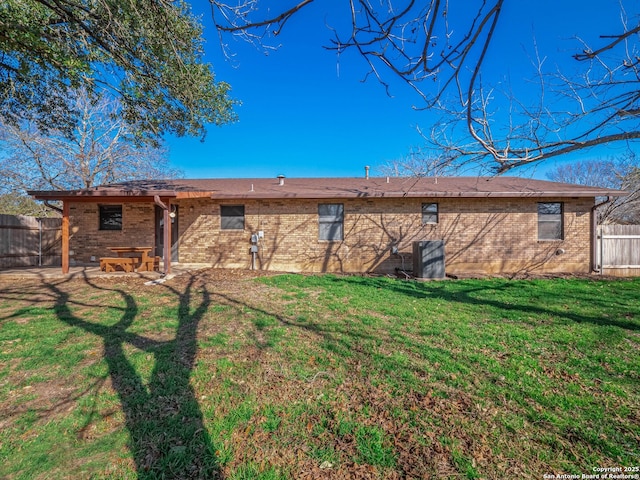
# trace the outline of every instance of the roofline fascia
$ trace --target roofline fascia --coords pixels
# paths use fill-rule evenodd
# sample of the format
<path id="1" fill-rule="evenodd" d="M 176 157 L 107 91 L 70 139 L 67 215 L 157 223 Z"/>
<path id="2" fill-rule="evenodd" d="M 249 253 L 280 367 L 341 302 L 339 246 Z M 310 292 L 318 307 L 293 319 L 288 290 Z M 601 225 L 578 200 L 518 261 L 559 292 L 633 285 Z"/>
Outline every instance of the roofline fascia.
<path id="1" fill-rule="evenodd" d="M 627 192 L 605 191 L 603 192 L 522 192 L 479 192 L 475 193 L 463 192 L 388 192 L 381 194 L 364 193 L 360 195 L 346 194 L 292 194 L 272 193 L 262 194 L 258 193 L 228 194 L 220 195 L 212 194 L 211 198 L 215 200 L 234 200 L 245 199 L 249 200 L 272 199 L 299 199 L 303 200 L 330 199 L 359 199 L 366 198 L 370 199 L 381 198 L 573 198 L 591 198 L 609 196 L 624 196 Z"/>
<path id="2" fill-rule="evenodd" d="M 26 192 L 36 200 L 51 201 L 56 200 L 60 201 L 79 202 L 104 202 L 108 203 L 129 202 L 138 202 L 153 203 L 155 196 L 166 198 L 175 198 L 177 193 L 163 191 L 155 193 L 136 194 L 118 193 L 84 195 L 70 194 L 56 194 L 56 192 Z"/>
<path id="3" fill-rule="evenodd" d="M 626 191 L 616 190 L 598 190 L 588 191 L 559 191 L 525 192 L 512 191 L 492 192 L 463 192 L 429 191 L 425 192 L 409 191 L 387 192 L 365 191 L 344 191 L 297 193 L 275 192 L 247 192 L 235 194 L 224 194 L 208 191 L 181 191 L 167 190 L 134 192 L 130 191 L 108 192 L 97 190 L 65 191 L 26 191 L 29 195 L 38 200 L 54 200 L 78 202 L 146 202 L 153 203 L 155 197 L 182 199 L 197 198 L 210 198 L 217 200 L 303 199 L 308 200 L 375 198 L 544 198 L 571 197 L 578 198 L 617 197 L 629 195 Z"/>

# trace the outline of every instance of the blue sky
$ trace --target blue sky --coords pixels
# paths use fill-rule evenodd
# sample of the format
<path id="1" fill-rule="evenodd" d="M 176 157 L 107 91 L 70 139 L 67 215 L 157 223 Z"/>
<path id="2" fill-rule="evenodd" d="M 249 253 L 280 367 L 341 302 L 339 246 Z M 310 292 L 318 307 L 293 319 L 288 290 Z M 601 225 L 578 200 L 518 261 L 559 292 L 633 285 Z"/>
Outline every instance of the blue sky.
<path id="1" fill-rule="evenodd" d="M 171 163 L 183 170 L 188 178 L 235 177 L 274 177 L 280 173 L 290 177 L 363 176 L 365 164 L 371 166 L 373 175 L 379 166 L 403 156 L 423 142 L 417 131 L 417 126 L 428 132 L 440 116 L 428 111 L 413 109 L 421 100 L 413 91 L 390 76 L 392 98 L 375 79 L 362 81 L 367 71 L 364 61 L 351 51 L 338 59 L 334 52 L 323 49 L 331 35 L 325 24 L 338 21 L 342 14 L 334 5 L 347 6 L 347 1 L 320 2 L 291 19 L 279 37 L 280 48 L 267 55 L 242 41 L 230 42 L 235 57 L 232 62 L 225 60 L 206 10 L 202 10 L 205 29 L 207 61 L 212 62 L 217 80 L 228 82 L 232 87 L 232 96 L 243 103 L 236 109 L 240 120 L 234 124 L 210 128 L 204 143 L 196 138 L 168 138 Z M 578 44 L 572 38 L 576 33 L 594 41 L 596 34 L 617 32 L 619 28 L 619 3 L 614 0 L 536 0 L 508 0 L 487 63 L 496 83 L 509 83 L 526 95 L 527 84 L 522 80 L 531 76 L 530 61 L 534 35 L 540 50 L 551 62 L 570 65 Z M 511 173 L 543 178 L 551 163 L 544 164 Z M 621 153 L 621 148 L 609 148 L 594 152 L 581 152 L 580 158 L 615 155 Z M 208 6 L 208 2 L 194 3 L 194 11 Z"/>

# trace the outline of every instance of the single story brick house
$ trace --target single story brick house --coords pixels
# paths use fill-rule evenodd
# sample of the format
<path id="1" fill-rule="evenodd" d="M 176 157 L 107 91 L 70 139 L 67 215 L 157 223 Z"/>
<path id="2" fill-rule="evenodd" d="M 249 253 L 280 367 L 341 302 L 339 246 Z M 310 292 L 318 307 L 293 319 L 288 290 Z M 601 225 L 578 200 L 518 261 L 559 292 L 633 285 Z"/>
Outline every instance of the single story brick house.
<path id="1" fill-rule="evenodd" d="M 171 262 L 208 264 L 214 267 L 302 272 L 391 273 L 399 269 L 410 269 L 414 242 L 429 240 L 444 240 L 446 272 L 453 274 L 465 273 L 571 272 L 588 273 L 593 267 L 596 198 L 622 196 L 623 191 L 512 177 L 330 178 L 280 178 L 270 179 L 194 179 L 133 181 L 80 190 L 28 192 L 36 199 L 63 202 L 63 272 L 68 271 L 70 265 L 87 265 L 109 255 L 111 246 L 154 246 L 156 255 L 163 256 L 165 272 L 170 272 Z"/>

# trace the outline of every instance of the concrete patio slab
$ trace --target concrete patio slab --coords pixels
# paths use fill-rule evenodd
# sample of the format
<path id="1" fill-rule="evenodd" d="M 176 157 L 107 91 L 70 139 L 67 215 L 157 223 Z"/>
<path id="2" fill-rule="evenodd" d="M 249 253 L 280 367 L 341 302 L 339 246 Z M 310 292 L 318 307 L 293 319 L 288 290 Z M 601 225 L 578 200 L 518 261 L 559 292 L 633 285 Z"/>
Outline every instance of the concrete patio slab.
<path id="1" fill-rule="evenodd" d="M 0 270 L 0 280 L 39 279 L 97 278 L 116 277 L 130 278 L 135 277 L 144 278 L 150 280 L 158 279 L 162 277 L 162 264 L 160 267 L 160 272 L 134 272 L 130 273 L 122 272 L 116 272 L 108 273 L 101 271 L 97 265 L 91 265 L 89 266 L 76 266 L 70 267 L 68 274 L 63 274 L 60 266 L 26 267 L 19 267 Z M 171 268 L 171 274 L 175 276 L 203 269 L 210 268 L 211 264 L 184 264 L 172 263 Z"/>

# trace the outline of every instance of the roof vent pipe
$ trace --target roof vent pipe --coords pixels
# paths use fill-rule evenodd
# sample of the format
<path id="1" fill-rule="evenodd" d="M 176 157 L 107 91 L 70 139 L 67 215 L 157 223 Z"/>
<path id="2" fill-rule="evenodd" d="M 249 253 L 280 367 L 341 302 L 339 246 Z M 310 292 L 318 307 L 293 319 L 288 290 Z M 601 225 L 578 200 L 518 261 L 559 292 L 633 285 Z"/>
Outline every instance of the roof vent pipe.
<path id="1" fill-rule="evenodd" d="M 284 182 L 285 176 L 281 174 L 277 176 L 277 177 L 279 181 L 279 186 L 283 186 L 284 184 Z"/>
<path id="2" fill-rule="evenodd" d="M 368 166 L 363 167 L 365 168 L 365 179 L 369 179 L 369 175 L 370 167 Z"/>

